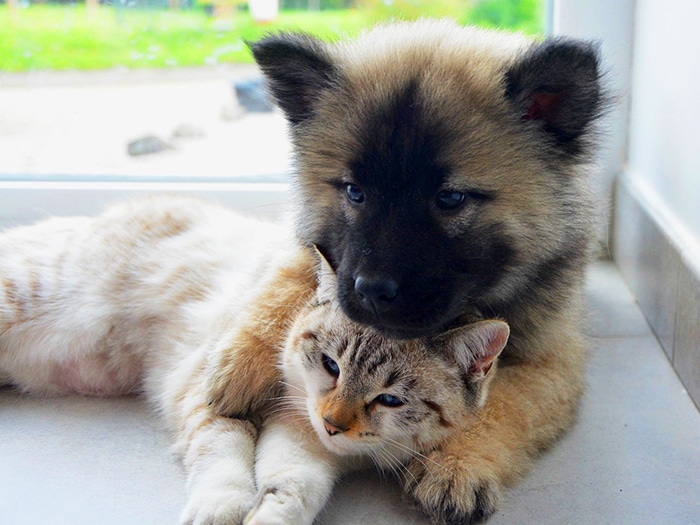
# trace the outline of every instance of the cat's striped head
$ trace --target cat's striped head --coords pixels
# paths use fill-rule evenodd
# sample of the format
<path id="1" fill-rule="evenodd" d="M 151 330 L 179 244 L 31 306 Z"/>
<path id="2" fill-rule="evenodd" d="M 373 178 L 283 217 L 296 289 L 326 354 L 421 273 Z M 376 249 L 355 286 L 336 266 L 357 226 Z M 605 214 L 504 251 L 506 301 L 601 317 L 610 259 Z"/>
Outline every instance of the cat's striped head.
<path id="1" fill-rule="evenodd" d="M 497 357 L 507 342 L 509 331 L 507 324 L 497 320 L 486 320 L 455 328 L 433 338 L 398 340 L 385 338 L 372 329 L 351 321 L 343 314 L 334 298 L 333 276 L 325 268 L 317 297 L 299 316 L 290 332 L 283 358 L 283 368 L 290 398 L 298 400 L 298 406 L 304 409 L 321 442 L 332 452 L 342 455 L 369 454 L 380 464 L 390 466 L 416 453 L 434 448 L 451 433 L 468 425 L 472 415 L 484 402 Z"/>

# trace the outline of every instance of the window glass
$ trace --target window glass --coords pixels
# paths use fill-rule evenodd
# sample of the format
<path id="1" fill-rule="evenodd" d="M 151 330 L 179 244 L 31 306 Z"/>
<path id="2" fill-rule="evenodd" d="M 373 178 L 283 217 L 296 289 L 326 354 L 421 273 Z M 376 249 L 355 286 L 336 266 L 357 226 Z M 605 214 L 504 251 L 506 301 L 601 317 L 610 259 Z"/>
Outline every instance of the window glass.
<path id="1" fill-rule="evenodd" d="M 105 184 L 130 183 L 215 184 L 226 182 L 284 184 L 290 173 L 290 150 L 284 118 L 267 104 L 258 74 L 245 43 L 277 30 L 303 30 L 330 40 L 351 36 L 377 22 L 390 19 L 412 19 L 422 16 L 451 17 L 462 23 L 539 33 L 543 31 L 547 0 L 13 0 L 0 0 L 0 214 L 7 216 L 33 205 L 7 190 L 26 192 L 40 183 L 64 184 L 52 187 L 50 195 L 60 198 L 54 188 L 85 181 L 100 181 Z"/>

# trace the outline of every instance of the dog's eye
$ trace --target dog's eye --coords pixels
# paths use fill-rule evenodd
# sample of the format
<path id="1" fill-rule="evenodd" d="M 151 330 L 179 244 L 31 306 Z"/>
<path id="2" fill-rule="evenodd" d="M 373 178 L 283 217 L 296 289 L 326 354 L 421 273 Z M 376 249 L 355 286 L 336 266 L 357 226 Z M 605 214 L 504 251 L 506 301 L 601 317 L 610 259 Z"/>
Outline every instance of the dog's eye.
<path id="1" fill-rule="evenodd" d="M 464 193 L 451 190 L 441 190 L 436 197 L 436 205 L 443 210 L 453 210 L 458 208 L 464 203 L 466 196 Z"/>
<path id="2" fill-rule="evenodd" d="M 346 194 L 349 201 L 355 204 L 362 204 L 365 200 L 365 196 L 363 192 L 360 187 L 356 185 L 351 183 L 346 183 L 345 188 Z"/>

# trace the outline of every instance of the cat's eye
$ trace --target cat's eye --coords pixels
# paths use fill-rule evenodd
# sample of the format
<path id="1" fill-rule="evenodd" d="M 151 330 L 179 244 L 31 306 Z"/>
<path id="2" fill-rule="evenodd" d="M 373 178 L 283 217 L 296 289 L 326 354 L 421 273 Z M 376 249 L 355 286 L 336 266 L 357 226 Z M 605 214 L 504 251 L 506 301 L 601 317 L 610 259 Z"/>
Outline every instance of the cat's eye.
<path id="1" fill-rule="evenodd" d="M 332 376 L 336 378 L 340 375 L 340 369 L 338 364 L 331 358 L 327 355 L 323 353 L 322 360 L 322 364 L 325 370 Z"/>
<path id="2" fill-rule="evenodd" d="M 380 404 L 387 407 L 394 408 L 401 406 L 405 404 L 403 400 L 397 397 L 390 394 L 381 394 L 375 398 L 375 401 Z"/>
<path id="3" fill-rule="evenodd" d="M 348 200 L 354 204 L 361 204 L 365 201 L 365 197 L 364 193 L 360 187 L 355 184 L 347 183 L 345 186 L 345 190 Z"/>
<path id="4" fill-rule="evenodd" d="M 465 201 L 466 197 L 465 193 L 452 190 L 442 190 L 436 195 L 435 200 L 437 207 L 443 210 L 454 210 L 460 207 Z"/>

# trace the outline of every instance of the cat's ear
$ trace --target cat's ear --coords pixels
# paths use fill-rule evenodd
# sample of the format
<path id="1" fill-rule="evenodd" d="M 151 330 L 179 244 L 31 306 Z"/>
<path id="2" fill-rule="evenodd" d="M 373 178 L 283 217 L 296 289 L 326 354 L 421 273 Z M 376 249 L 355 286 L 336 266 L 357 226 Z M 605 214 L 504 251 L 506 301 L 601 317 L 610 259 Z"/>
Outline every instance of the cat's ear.
<path id="1" fill-rule="evenodd" d="M 326 43 L 312 36 L 300 33 L 285 32 L 268 36 L 249 45 L 255 59 L 266 78 L 269 90 L 289 121 L 295 125 L 301 124 L 314 115 L 316 102 L 323 93 L 334 85 L 339 73 L 332 60 Z"/>
<path id="2" fill-rule="evenodd" d="M 470 324 L 450 330 L 443 335 L 443 343 L 461 368 L 469 380 L 475 382 L 483 380 L 488 374 L 499 355 L 506 345 L 510 332 L 508 324 L 499 320 L 486 320 Z"/>
<path id="3" fill-rule="evenodd" d="M 318 285 L 316 295 L 316 297 L 319 303 L 324 303 L 333 301 L 336 297 L 337 283 L 337 277 L 335 272 L 326 258 L 316 245 L 313 245 L 314 249 L 320 261 L 318 273 Z"/>

